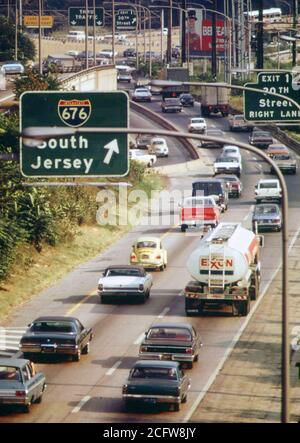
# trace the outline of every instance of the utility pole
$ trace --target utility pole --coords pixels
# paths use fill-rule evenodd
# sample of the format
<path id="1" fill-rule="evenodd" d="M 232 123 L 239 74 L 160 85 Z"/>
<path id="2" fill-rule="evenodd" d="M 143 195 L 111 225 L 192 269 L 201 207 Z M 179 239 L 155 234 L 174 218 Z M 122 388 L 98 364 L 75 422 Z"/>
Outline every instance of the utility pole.
<path id="1" fill-rule="evenodd" d="M 112 0 L 112 64 L 115 64 L 115 0 Z"/>
<path id="2" fill-rule="evenodd" d="M 94 62 L 94 66 L 96 66 L 96 9 L 95 0 L 93 0 L 93 15 L 94 13 L 93 20 L 93 48 Z"/>
<path id="3" fill-rule="evenodd" d="M 292 67 L 295 67 L 297 64 L 297 40 L 296 40 L 292 42 Z M 297 0 L 293 0 L 293 29 L 296 29 L 297 27 L 298 12 L 297 9 Z"/>
<path id="4" fill-rule="evenodd" d="M 85 67 L 87 70 L 89 66 L 88 51 L 88 14 L 88 0 L 86 0 L 85 5 L 85 12 L 86 16 L 85 25 Z"/>
<path id="5" fill-rule="evenodd" d="M 167 63 L 171 63 L 172 59 L 172 10 L 173 4 L 172 0 L 169 0 L 168 17 L 168 26 L 167 45 Z"/>
<path id="6" fill-rule="evenodd" d="M 15 55 L 15 60 L 18 60 L 18 0 L 15 0 L 15 52 L 14 57 Z"/>
<path id="7" fill-rule="evenodd" d="M 39 5 L 38 3 L 39 11 L 39 17 L 38 21 L 39 29 L 39 46 L 38 50 L 39 58 L 39 74 L 41 75 L 43 74 L 42 61 L 42 30 L 41 23 L 42 5 L 42 0 L 39 0 Z"/>
<path id="8" fill-rule="evenodd" d="M 264 57 L 263 36 L 264 31 L 263 20 L 263 0 L 258 0 L 258 7 L 259 13 L 257 27 L 257 37 L 256 58 L 256 68 L 259 69 L 263 69 L 264 65 Z"/>
<path id="9" fill-rule="evenodd" d="M 182 0 L 182 24 L 181 43 L 181 56 L 182 64 L 186 62 L 186 11 L 187 7 L 186 0 Z"/>
<path id="10" fill-rule="evenodd" d="M 212 7 L 213 12 L 212 13 L 212 39 L 211 60 L 211 67 L 212 77 L 215 82 L 217 78 L 217 47 L 216 49 L 217 44 L 216 33 L 216 12 L 215 14 L 216 8 L 216 0 L 213 0 Z"/>

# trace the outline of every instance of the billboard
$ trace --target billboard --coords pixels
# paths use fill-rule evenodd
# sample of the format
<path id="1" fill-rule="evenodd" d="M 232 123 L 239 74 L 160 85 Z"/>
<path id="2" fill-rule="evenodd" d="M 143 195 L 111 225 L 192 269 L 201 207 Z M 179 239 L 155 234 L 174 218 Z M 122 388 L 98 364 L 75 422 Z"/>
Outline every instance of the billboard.
<path id="1" fill-rule="evenodd" d="M 186 38 L 189 49 L 190 57 L 205 57 L 211 56 L 212 42 L 212 22 L 211 18 L 207 19 L 208 18 L 203 19 L 203 9 L 191 9 L 188 11 L 187 28 L 187 34 Z M 217 54 L 220 58 L 224 56 L 225 48 L 225 31 L 224 20 L 216 19 L 216 34 Z"/>

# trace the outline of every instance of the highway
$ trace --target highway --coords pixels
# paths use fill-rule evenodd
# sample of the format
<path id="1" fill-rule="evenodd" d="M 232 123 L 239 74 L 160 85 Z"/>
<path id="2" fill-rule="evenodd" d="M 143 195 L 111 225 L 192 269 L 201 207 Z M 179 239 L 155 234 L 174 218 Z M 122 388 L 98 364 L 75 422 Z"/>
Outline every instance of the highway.
<path id="1" fill-rule="evenodd" d="M 77 363 L 65 360 L 39 361 L 37 367 L 45 373 L 48 385 L 42 404 L 32 406 L 30 414 L 0 410 L 0 422 L 149 422 L 180 422 L 192 420 L 194 411 L 227 355 L 250 317 L 232 317 L 230 309 L 190 318 L 185 318 L 183 290 L 190 277 L 185 265 L 188 257 L 200 241 L 198 236 L 181 233 L 178 227 L 174 227 L 171 220 L 170 225 L 138 226 L 94 259 L 76 268 L 55 285 L 14 311 L 6 327 L 24 327 L 39 315 L 73 315 L 79 318 L 83 324 L 93 327 L 94 335 L 90 352 Z M 199 359 L 192 370 L 185 370 L 191 378 L 191 387 L 187 403 L 182 405 L 180 412 L 141 408 L 129 413 L 125 411 L 121 397 L 121 387 L 137 357 L 139 345 L 147 328 L 153 323 L 161 319 L 168 321 L 188 321 L 200 332 L 203 344 Z M 168 266 L 165 272 L 153 272 L 154 284 L 150 299 L 143 305 L 130 304 L 114 305 L 101 305 L 96 294 L 97 281 L 105 267 L 112 264 L 127 263 L 131 245 L 138 236 L 145 233 L 160 236 L 168 252 Z M 243 155 L 243 170 L 242 177 L 244 191 L 241 199 L 231 199 L 229 209 L 221 218 L 225 221 L 238 221 L 250 228 L 251 208 L 254 203 L 254 187 L 259 178 L 270 177 L 267 165 L 246 151 Z M 250 305 L 252 313 L 274 278 L 281 261 L 281 236 L 277 233 L 266 233 L 265 246 L 262 253 L 262 272 L 261 297 Z M 294 176 L 286 176 L 290 202 L 289 219 L 290 243 L 298 232 L 300 199 L 298 191 L 300 183 L 299 174 Z M 193 172 L 180 172 L 169 177 L 169 189 L 191 190 L 191 184 L 201 173 Z M 188 158 L 178 141 L 169 140 L 170 158 L 158 160 L 157 165 L 184 163 Z M 226 119 L 217 116 L 207 119 L 209 128 L 216 127 L 224 130 L 229 143 L 235 140 L 248 141 L 248 133 L 229 133 Z M 190 115 L 199 115 L 199 108 L 197 104 L 194 108 L 185 108 L 181 114 L 162 114 L 179 128 L 186 129 Z M 200 149 L 200 154 L 206 163 L 212 163 L 219 150 Z M 151 127 L 151 123 L 133 113 L 131 123 L 132 127 Z M 161 113 L 159 98 L 155 99 L 148 106 L 157 113 Z M 210 176 L 212 169 L 208 167 L 205 176 Z"/>

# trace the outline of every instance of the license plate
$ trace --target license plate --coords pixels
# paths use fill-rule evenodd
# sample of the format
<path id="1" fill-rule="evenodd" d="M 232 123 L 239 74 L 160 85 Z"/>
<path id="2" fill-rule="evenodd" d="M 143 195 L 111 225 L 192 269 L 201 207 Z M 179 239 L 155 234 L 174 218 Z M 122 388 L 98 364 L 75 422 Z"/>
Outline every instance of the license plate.
<path id="1" fill-rule="evenodd" d="M 162 359 L 165 360 L 170 360 L 171 359 L 171 355 L 169 354 L 164 354 L 163 356 L 162 354 Z"/>
<path id="2" fill-rule="evenodd" d="M 42 352 L 53 353 L 55 351 L 54 347 L 42 347 Z"/>
<path id="3" fill-rule="evenodd" d="M 149 259 L 149 256 L 144 254 L 142 255 L 142 259 Z"/>

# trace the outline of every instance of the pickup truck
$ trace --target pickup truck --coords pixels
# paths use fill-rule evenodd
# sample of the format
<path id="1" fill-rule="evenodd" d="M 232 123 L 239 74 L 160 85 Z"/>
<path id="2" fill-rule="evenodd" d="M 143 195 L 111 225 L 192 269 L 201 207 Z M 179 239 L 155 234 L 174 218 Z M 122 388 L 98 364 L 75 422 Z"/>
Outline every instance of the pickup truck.
<path id="1" fill-rule="evenodd" d="M 185 232 L 190 227 L 216 227 L 219 222 L 220 218 L 220 211 L 218 206 L 214 198 L 210 196 L 210 197 L 199 196 L 197 197 L 189 197 L 185 198 L 181 206 L 180 215 L 181 232 Z"/>
<path id="2" fill-rule="evenodd" d="M 282 196 L 282 192 L 279 180 L 277 179 L 261 179 L 255 187 L 255 198 L 257 203 L 260 203 L 262 201 L 277 201 L 281 203 Z"/>
<path id="3" fill-rule="evenodd" d="M 296 174 L 297 170 L 297 162 L 295 158 L 290 154 L 289 153 L 287 154 L 281 154 L 273 155 L 272 159 L 283 173 L 288 172 L 293 173 L 291 174 Z M 273 174 L 276 173 L 275 172 L 272 166 L 270 171 L 272 175 Z"/>
<path id="4" fill-rule="evenodd" d="M 141 403 L 151 405 L 167 404 L 172 405 L 174 411 L 180 411 L 180 404 L 187 402 L 187 394 L 190 387 L 190 378 L 186 375 L 180 367 L 178 362 L 168 361 L 144 360 L 136 362 L 131 370 L 128 378 L 122 388 L 122 396 L 127 409 L 135 403 Z"/>

